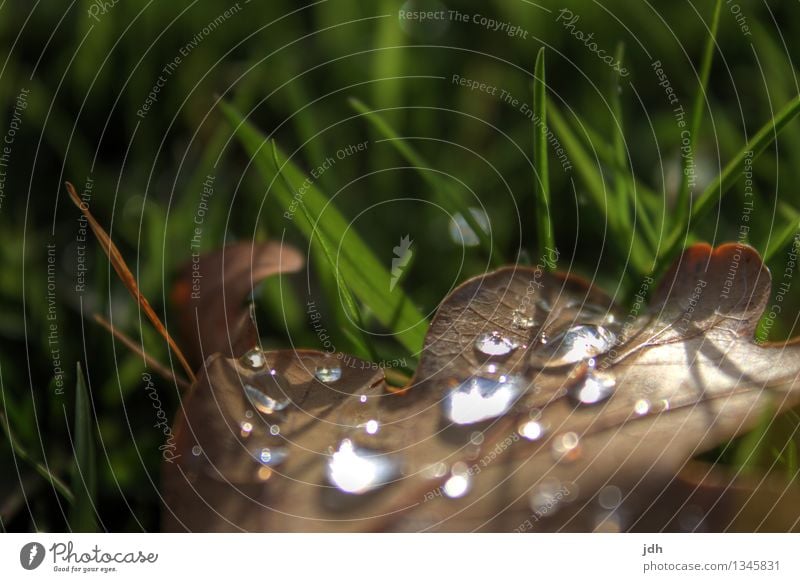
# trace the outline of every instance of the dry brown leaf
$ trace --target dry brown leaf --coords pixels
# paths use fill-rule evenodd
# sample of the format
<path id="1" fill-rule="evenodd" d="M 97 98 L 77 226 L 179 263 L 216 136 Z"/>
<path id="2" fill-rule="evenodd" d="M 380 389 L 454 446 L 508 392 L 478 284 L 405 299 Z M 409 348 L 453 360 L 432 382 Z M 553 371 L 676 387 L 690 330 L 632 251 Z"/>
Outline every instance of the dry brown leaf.
<path id="1" fill-rule="evenodd" d="M 767 408 L 779 411 L 800 401 L 798 343 L 756 346 L 751 336 L 769 295 L 770 275 L 755 251 L 743 245 L 695 246 L 687 250 L 663 281 L 647 310 L 638 302 L 629 313 L 614 307 L 608 297 L 575 278 L 518 267 L 505 268 L 463 283 L 441 305 L 431 325 L 415 380 L 404 394 L 387 393 L 381 372 L 347 356 L 340 360 L 341 380 L 321 382 L 313 377 L 317 368 L 331 365 L 331 356 L 315 352 L 278 352 L 246 356 L 266 359 L 262 370 L 253 375 L 241 361 L 217 356 L 208 361 L 176 424 L 180 457 L 165 464 L 166 529 L 289 531 L 437 530 L 484 531 L 624 530 L 635 527 L 692 457 L 751 428 Z M 256 386 L 276 401 L 276 385 L 288 402 L 281 411 L 258 410 L 243 386 Z M 248 452 L 253 445 L 258 450 L 280 448 L 286 461 L 270 464 Z"/>

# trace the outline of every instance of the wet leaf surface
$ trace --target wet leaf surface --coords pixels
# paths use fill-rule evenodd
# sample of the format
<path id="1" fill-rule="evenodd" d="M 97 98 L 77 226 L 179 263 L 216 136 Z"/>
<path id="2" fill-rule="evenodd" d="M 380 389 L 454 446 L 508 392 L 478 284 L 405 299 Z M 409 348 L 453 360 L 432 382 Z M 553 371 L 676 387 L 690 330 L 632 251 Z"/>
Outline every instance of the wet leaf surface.
<path id="1" fill-rule="evenodd" d="M 686 490 L 675 486 L 687 461 L 751 428 L 767 410 L 779 411 L 800 401 L 798 344 L 756 345 L 752 333 L 770 295 L 770 275 L 755 251 L 742 245 L 696 245 L 688 249 L 664 277 L 648 308 L 638 299 L 628 311 L 614 306 L 608 297 L 577 278 L 520 267 L 508 267 L 465 282 L 443 301 L 432 321 L 415 379 L 401 394 L 387 391 L 381 370 L 350 357 L 303 351 L 253 352 L 238 360 L 214 355 L 206 363 L 175 424 L 179 456 L 165 464 L 166 529 L 281 531 L 557 531 L 655 530 L 675 526 L 674 515 L 659 509 L 675 503 Z M 712 527 L 724 530 L 724 515 Z"/>

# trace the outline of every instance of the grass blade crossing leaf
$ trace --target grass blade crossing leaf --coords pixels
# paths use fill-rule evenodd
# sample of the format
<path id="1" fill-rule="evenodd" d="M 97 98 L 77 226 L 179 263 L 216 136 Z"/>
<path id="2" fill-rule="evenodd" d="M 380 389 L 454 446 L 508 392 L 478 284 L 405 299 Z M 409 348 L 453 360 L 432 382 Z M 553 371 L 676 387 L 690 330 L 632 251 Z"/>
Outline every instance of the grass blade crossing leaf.
<path id="1" fill-rule="evenodd" d="M 263 148 L 267 141 L 266 137 L 229 104 L 222 102 L 221 107 L 224 114 L 233 127 L 238 138 L 269 185 L 272 193 L 303 234 L 311 241 L 315 222 L 328 241 L 341 241 L 338 265 L 342 276 L 349 284 L 356 297 L 371 309 L 380 323 L 395 333 L 395 339 L 408 349 L 415 352 L 420 349 L 427 329 L 427 322 L 408 296 L 398 286 L 390 292 L 390 273 L 375 256 L 371 249 L 352 228 L 350 224 L 311 180 L 284 155 L 276 145 L 276 151 L 281 170 L 289 186 L 300 184 L 304 185 L 302 201 L 313 222 L 302 212 L 296 215 L 297 205 L 295 198 L 296 186 L 290 191 L 277 177 L 272 156 Z"/>
<path id="2" fill-rule="evenodd" d="M 534 108 L 538 121 L 534 121 L 533 139 L 535 176 L 535 193 L 537 212 L 538 240 L 540 257 L 550 253 L 550 249 L 555 249 L 554 236 L 550 212 L 550 202 L 547 137 L 548 133 L 544 47 L 542 47 L 537 54 L 534 73 Z M 545 261 L 545 265 L 552 265 L 551 261 Z"/>

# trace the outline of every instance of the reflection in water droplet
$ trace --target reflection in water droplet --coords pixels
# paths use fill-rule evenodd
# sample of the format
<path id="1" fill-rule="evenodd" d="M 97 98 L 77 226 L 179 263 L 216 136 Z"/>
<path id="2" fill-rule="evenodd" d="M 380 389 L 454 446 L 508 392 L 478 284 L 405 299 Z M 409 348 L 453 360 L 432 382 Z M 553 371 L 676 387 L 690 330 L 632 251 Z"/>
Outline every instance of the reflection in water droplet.
<path id="1" fill-rule="evenodd" d="M 284 447 L 263 447 L 265 448 L 257 449 L 253 454 L 257 461 L 266 466 L 270 467 L 278 465 L 285 461 L 288 456 L 288 450 Z"/>
<path id="2" fill-rule="evenodd" d="M 587 367 L 583 374 L 568 389 L 568 394 L 576 403 L 587 405 L 597 404 L 607 399 L 613 394 L 616 384 L 616 380 L 610 373 L 600 372 L 592 370 Z"/>
<path id="3" fill-rule="evenodd" d="M 534 420 L 530 420 L 523 423 L 518 427 L 518 433 L 527 440 L 534 441 L 541 439 L 546 433 L 544 425 L 538 421 Z"/>
<path id="4" fill-rule="evenodd" d="M 264 368 L 266 365 L 266 359 L 263 352 L 258 346 L 243 355 L 240 360 L 242 364 L 252 369 L 256 370 Z"/>
<path id="5" fill-rule="evenodd" d="M 451 498 L 460 498 L 467 494 L 471 487 L 471 477 L 467 465 L 462 462 L 456 462 L 451 469 L 451 475 L 444 484 L 442 489 L 445 495 Z"/>
<path id="6" fill-rule="evenodd" d="M 283 395 L 277 398 L 273 398 L 257 387 L 245 383 L 244 389 L 247 396 L 251 403 L 261 412 L 265 414 L 271 414 L 285 409 L 291 402 L 289 398 Z"/>
<path id="7" fill-rule="evenodd" d="M 342 368 L 338 365 L 332 364 L 330 365 L 323 365 L 316 367 L 314 375 L 318 381 L 325 383 L 333 383 L 342 378 Z"/>
<path id="8" fill-rule="evenodd" d="M 240 435 L 244 438 L 248 437 L 251 433 L 253 429 L 252 423 L 246 421 L 240 422 Z"/>
<path id="9" fill-rule="evenodd" d="M 367 434 L 371 435 L 375 435 L 379 431 L 380 427 L 380 423 L 375 419 L 371 419 L 366 423 L 365 428 Z"/>
<path id="10" fill-rule="evenodd" d="M 198 445 L 194 445 L 192 449 L 192 454 L 195 456 L 200 456 L 202 453 L 202 447 Z"/>
<path id="11" fill-rule="evenodd" d="M 271 425 L 270 428 L 270 434 L 274 436 L 277 436 L 280 432 L 280 427 L 277 425 Z"/>
<path id="12" fill-rule="evenodd" d="M 642 416 L 647 414 L 650 410 L 650 404 L 648 400 L 644 399 L 641 399 L 636 401 L 634 405 L 634 411 L 636 415 Z"/>
<path id="13" fill-rule="evenodd" d="M 455 243 L 470 247 L 480 245 L 480 240 L 478 236 L 469 225 L 464 217 L 461 213 L 456 213 L 450 221 L 449 226 L 449 233 L 451 238 Z M 487 215 L 482 209 L 476 208 L 470 208 L 470 214 L 474 217 L 475 221 L 485 233 L 488 233 L 490 226 L 489 220 Z"/>
<path id="14" fill-rule="evenodd" d="M 581 454 L 580 438 L 576 432 L 567 432 L 555 438 L 552 444 L 552 451 L 555 458 L 562 461 L 571 462 L 578 459 Z"/>
<path id="15" fill-rule="evenodd" d="M 523 380 L 516 376 L 503 376 L 493 379 L 478 376 L 467 379 L 447 394 L 443 401 L 444 414 L 451 421 L 457 424 L 471 424 L 503 415 L 508 411 L 523 391 Z"/>
<path id="16" fill-rule="evenodd" d="M 361 395 L 359 399 L 361 403 L 366 403 L 368 399 L 369 398 L 365 395 Z"/>
<path id="17" fill-rule="evenodd" d="M 531 353 L 530 362 L 533 366 L 542 368 L 562 366 L 577 363 L 605 353 L 615 345 L 617 339 L 615 334 L 603 326 L 589 325 L 576 325 L 548 339 L 546 344 L 537 346 Z"/>
<path id="18" fill-rule="evenodd" d="M 536 324 L 534 317 L 526 315 L 524 311 L 518 309 L 513 311 L 512 318 L 512 325 L 517 328 L 522 329 L 529 329 L 535 326 Z"/>
<path id="19" fill-rule="evenodd" d="M 327 463 L 326 471 L 329 482 L 343 492 L 353 494 L 362 494 L 376 489 L 386 484 L 399 475 L 399 464 L 394 457 L 354 445 L 350 439 L 343 439 L 340 443 L 337 451 L 332 454 Z"/>
<path id="20" fill-rule="evenodd" d="M 253 418 L 253 414 L 252 410 L 246 410 L 245 413 L 245 417 L 249 419 Z"/>
<path id="21" fill-rule="evenodd" d="M 618 486 L 610 485 L 603 488 L 598 495 L 598 504 L 605 509 L 612 510 L 616 508 L 620 505 L 622 498 L 622 493 Z"/>
<path id="22" fill-rule="evenodd" d="M 496 331 L 487 333 L 483 333 L 478 336 L 475 341 L 475 349 L 486 355 L 493 356 L 506 356 L 519 347 L 518 343 L 512 339 L 507 337 Z"/>

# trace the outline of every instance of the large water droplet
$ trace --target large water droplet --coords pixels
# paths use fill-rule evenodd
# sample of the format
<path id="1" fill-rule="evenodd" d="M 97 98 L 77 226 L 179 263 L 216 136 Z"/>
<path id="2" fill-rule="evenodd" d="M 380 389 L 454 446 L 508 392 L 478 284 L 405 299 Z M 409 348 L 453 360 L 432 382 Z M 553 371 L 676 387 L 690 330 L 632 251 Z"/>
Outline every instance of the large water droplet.
<path id="1" fill-rule="evenodd" d="M 399 463 L 393 456 L 382 454 L 377 451 L 356 446 L 350 439 L 343 439 L 340 443 L 337 451 L 332 454 L 327 463 L 327 477 L 329 482 L 345 493 L 356 494 L 363 494 L 376 489 L 386 484 L 399 475 Z"/>
<path id="2" fill-rule="evenodd" d="M 552 452 L 555 459 L 559 461 L 570 462 L 577 460 L 581 455 L 581 447 L 580 438 L 578 434 L 574 432 L 567 432 L 555 438 L 552 444 Z"/>
<path id="3" fill-rule="evenodd" d="M 281 395 L 274 398 L 266 393 L 261 389 L 245 383 L 244 389 L 247 396 L 251 403 L 261 412 L 265 414 L 271 414 L 285 409 L 292 401 L 286 396 Z"/>
<path id="4" fill-rule="evenodd" d="M 266 359 L 263 352 L 259 347 L 255 347 L 243 355 L 240 360 L 242 364 L 251 369 L 256 370 L 263 369 L 266 365 Z"/>
<path id="5" fill-rule="evenodd" d="M 487 333 L 483 333 L 478 336 L 475 341 L 475 349 L 486 355 L 493 356 L 507 356 L 513 351 L 518 348 L 518 343 L 512 339 L 503 335 L 500 332 L 495 331 Z"/>
<path id="6" fill-rule="evenodd" d="M 501 375 L 495 379 L 478 376 L 469 378 L 450 391 L 443 400 L 444 414 L 451 421 L 457 424 L 470 424 L 501 416 L 509 410 L 522 392 L 524 387 L 522 378 L 515 376 L 507 376 Z"/>
<path id="7" fill-rule="evenodd" d="M 616 343 L 616 335 L 605 327 L 594 325 L 576 325 L 548 339 L 546 344 L 538 345 L 531 353 L 530 362 L 533 366 L 543 368 L 563 366 L 580 362 L 602 354 L 610 350 Z"/>
<path id="8" fill-rule="evenodd" d="M 452 240 L 458 244 L 462 244 L 469 247 L 480 245 L 480 240 L 477 234 L 472 230 L 464 216 L 460 213 L 456 213 L 450 221 L 449 228 L 449 233 Z M 474 217 L 475 221 L 482 229 L 487 234 L 490 227 L 488 216 L 482 209 L 476 208 L 470 208 L 470 214 Z"/>
<path id="9" fill-rule="evenodd" d="M 589 405 L 597 404 L 609 398 L 613 393 L 615 389 L 616 383 L 614 376 L 609 373 L 587 369 L 568 389 L 568 394 L 574 401 L 580 404 Z"/>
<path id="10" fill-rule="evenodd" d="M 529 420 L 519 425 L 518 429 L 518 433 L 524 438 L 531 441 L 535 441 L 540 439 L 546 435 L 546 428 L 542 422 L 535 420 Z"/>
<path id="11" fill-rule="evenodd" d="M 270 467 L 278 465 L 284 462 L 288 456 L 288 450 L 284 447 L 276 446 L 274 447 L 266 447 L 255 450 L 253 454 L 257 461 L 261 463 L 262 465 Z"/>
<path id="12" fill-rule="evenodd" d="M 317 380 L 324 383 L 333 383 L 342 378 L 342 368 L 337 364 L 330 364 L 321 365 L 316 367 L 314 374 Z"/>
<path id="13" fill-rule="evenodd" d="M 467 465 L 462 462 L 456 462 L 451 469 L 451 475 L 447 480 L 442 487 L 444 494 L 451 498 L 458 498 L 462 497 L 468 493 L 471 487 L 471 478 Z"/>

